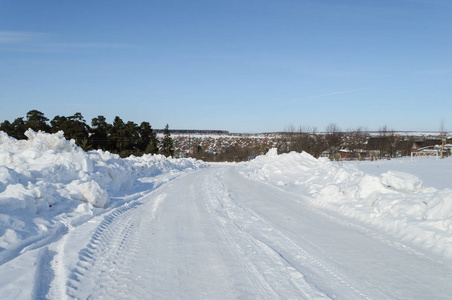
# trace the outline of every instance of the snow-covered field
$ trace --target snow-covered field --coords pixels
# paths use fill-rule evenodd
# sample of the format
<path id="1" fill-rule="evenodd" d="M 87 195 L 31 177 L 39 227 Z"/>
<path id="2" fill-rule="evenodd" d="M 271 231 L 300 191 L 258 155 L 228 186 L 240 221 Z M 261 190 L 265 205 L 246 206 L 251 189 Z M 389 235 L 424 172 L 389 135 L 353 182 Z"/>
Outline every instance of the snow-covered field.
<path id="1" fill-rule="evenodd" d="M 424 298 L 446 299 L 450 296 L 452 275 L 452 159 L 400 159 L 369 162 L 331 162 L 325 159 L 316 159 L 305 153 L 277 154 L 275 150 L 248 163 L 234 164 L 211 164 L 189 159 L 170 159 L 160 156 L 131 157 L 126 159 L 100 151 L 84 152 L 60 134 L 46 134 L 27 131 L 27 141 L 16 141 L 0 131 L 0 299 L 129 298 L 178 299 L 275 299 L 405 299 Z"/>

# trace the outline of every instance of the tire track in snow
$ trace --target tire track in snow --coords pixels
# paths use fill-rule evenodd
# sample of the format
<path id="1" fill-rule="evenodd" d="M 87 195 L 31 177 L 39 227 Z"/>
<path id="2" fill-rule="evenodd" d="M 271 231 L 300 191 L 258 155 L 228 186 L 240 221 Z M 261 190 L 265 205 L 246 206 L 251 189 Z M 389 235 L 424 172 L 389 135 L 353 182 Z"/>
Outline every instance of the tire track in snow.
<path id="1" fill-rule="evenodd" d="M 263 274 L 263 279 L 280 293 L 279 281 L 273 274 L 286 275 L 286 278 L 291 278 L 290 283 L 299 292 L 298 296 L 303 295 L 307 298 L 311 298 L 313 294 L 320 298 L 371 299 L 369 295 L 387 297 L 388 293 L 382 294 L 379 289 L 364 282 L 351 282 L 343 272 L 336 268 L 334 263 L 325 258 L 320 259 L 315 256 L 313 251 L 306 250 L 272 224 L 254 212 L 240 205 L 234 198 L 228 188 L 223 182 L 224 175 L 220 171 L 209 179 L 207 185 L 211 191 L 211 199 L 212 210 L 218 215 L 219 225 L 223 227 L 223 231 L 242 255 L 247 256 L 247 252 L 243 245 L 252 250 L 248 263 L 255 266 L 250 268 L 256 269 Z M 273 267 L 269 261 L 262 261 L 264 253 L 273 263 Z M 233 236 L 242 236 L 242 241 L 234 241 Z M 302 244 L 309 245 L 310 243 L 305 240 Z M 265 268 L 269 268 L 273 271 L 268 273 Z M 241 234 L 232 233 L 233 230 L 237 231 Z M 279 266 L 278 270 L 274 270 L 274 266 Z M 307 294 L 302 291 L 309 291 Z M 287 292 L 287 288 L 282 292 Z M 324 286 L 327 281 L 328 285 Z"/>
<path id="2" fill-rule="evenodd" d="M 65 285 L 66 271 L 64 265 L 64 249 L 69 232 L 74 228 L 70 223 L 61 223 L 60 227 L 64 227 L 65 228 L 64 232 L 56 241 L 49 245 L 42 247 L 39 251 L 34 285 L 32 295 L 33 299 L 42 299 L 46 298 L 51 299 L 60 299 L 64 298 L 65 293 L 64 289 Z"/>
<path id="3" fill-rule="evenodd" d="M 129 292 L 132 285 L 131 278 L 132 269 L 135 265 L 135 258 L 140 248 L 141 242 L 144 238 L 145 233 L 146 223 L 152 222 L 156 215 L 159 206 L 164 199 L 165 195 L 161 193 L 152 203 L 150 208 L 151 214 L 151 218 L 149 218 L 148 211 L 145 206 L 150 204 L 137 201 L 132 204 L 123 206 L 119 208 L 107 215 L 97 228 L 87 246 L 79 252 L 79 260 L 76 266 L 72 270 L 68 277 L 66 292 L 68 296 L 80 299 L 115 298 L 125 299 L 129 297 Z"/>
<path id="4" fill-rule="evenodd" d="M 346 214 L 340 215 L 335 211 L 323 206 L 317 207 L 307 204 L 312 200 L 306 196 L 305 196 L 284 190 L 277 186 L 273 187 L 279 190 L 283 193 L 293 196 L 292 200 L 307 210 L 324 218 L 328 219 L 332 222 L 336 223 L 341 226 L 349 228 L 360 232 L 392 248 L 406 252 L 409 254 L 430 260 L 437 263 L 441 263 L 441 261 L 434 257 L 428 255 L 421 249 L 417 249 L 416 246 L 396 239 L 397 235 L 392 235 L 378 230 L 378 228 L 373 228 L 365 227 L 365 221 L 364 225 L 355 222 L 363 222 L 362 220 L 358 220 L 353 217 Z M 303 201 L 298 200 L 296 198 L 303 199 Z M 325 212 L 321 209 L 327 210 Z"/>
<path id="5" fill-rule="evenodd" d="M 401 299 L 426 298 L 445 299 L 450 295 L 451 287 L 442 283 L 451 278 L 451 269 L 445 261 L 405 246 L 403 241 L 398 241 L 392 237 L 365 226 L 339 214 L 325 212 L 310 204 L 313 200 L 299 191 L 301 195 L 286 191 L 281 188 L 239 177 L 237 170 L 231 168 L 225 173 L 225 182 L 233 192 L 232 199 L 246 208 L 252 208 L 250 212 L 255 212 L 281 232 L 332 271 L 349 282 L 363 294 L 374 299 Z M 264 241 L 289 258 L 292 253 L 284 254 L 286 247 L 275 247 L 274 238 Z M 323 283 L 321 286 L 325 287 L 333 293 L 339 295 L 340 287 L 333 289 Z M 257 231 L 256 238 L 262 238 L 261 232 Z M 295 263 L 300 263 L 296 258 L 290 260 Z M 316 276 L 315 269 L 308 273 Z"/>
<path id="6" fill-rule="evenodd" d="M 52 261 L 54 260 L 57 253 L 46 246 L 39 250 L 36 272 L 32 294 L 32 299 L 45 299 L 50 290 L 51 281 L 55 279 L 55 273 L 51 266 L 52 266 Z M 63 297 L 60 293 L 58 298 Z"/>
<path id="7" fill-rule="evenodd" d="M 69 271 L 69 280 L 65 277 L 63 289 L 65 297 L 86 299 L 109 298 L 171 298 L 236 299 L 242 297 L 248 299 L 392 299 L 403 298 L 403 291 L 385 288 L 379 280 L 370 283 L 350 271 L 350 267 L 330 251 L 323 251 L 330 245 L 331 237 L 327 235 L 328 243 L 320 243 L 313 235 L 319 236 L 326 232 L 339 233 L 334 228 L 343 226 L 297 206 L 289 194 L 275 192 L 273 188 L 243 181 L 234 174 L 225 179 L 229 173 L 225 168 L 212 168 L 198 173 L 167 186 L 158 192 L 146 194 L 143 198 L 115 210 L 97 221 L 102 220 L 85 248 L 79 252 L 79 262 Z M 41 295 L 47 290 L 44 286 L 37 286 L 36 295 Z M 295 204 L 280 206 L 278 201 L 283 200 Z M 312 224 L 320 230 L 310 231 L 306 225 Z M 349 235 L 353 231 L 341 229 L 342 236 Z M 296 222 L 282 221 L 287 215 Z M 267 209 L 257 206 L 265 202 Z M 360 273 L 373 276 L 372 271 Z M 305 219 L 296 221 L 300 214 Z"/>
<path id="8" fill-rule="evenodd" d="M 231 249 L 240 259 L 242 264 L 249 274 L 252 274 L 255 287 L 261 290 L 261 294 L 271 298 L 296 299 L 329 299 L 330 297 L 321 290 L 314 284 L 279 252 L 255 236 L 248 227 L 256 227 L 270 232 L 274 230 L 268 223 L 263 224 L 262 219 L 239 205 L 233 200 L 228 190 L 222 182 L 220 173 L 217 173 L 212 176 L 206 176 L 207 181 L 205 184 L 206 191 L 210 196 L 208 205 L 212 214 L 216 216 L 217 225 L 219 230 L 227 241 Z M 280 236 L 275 237 L 280 240 Z M 308 253 L 302 252 L 306 256 Z"/>

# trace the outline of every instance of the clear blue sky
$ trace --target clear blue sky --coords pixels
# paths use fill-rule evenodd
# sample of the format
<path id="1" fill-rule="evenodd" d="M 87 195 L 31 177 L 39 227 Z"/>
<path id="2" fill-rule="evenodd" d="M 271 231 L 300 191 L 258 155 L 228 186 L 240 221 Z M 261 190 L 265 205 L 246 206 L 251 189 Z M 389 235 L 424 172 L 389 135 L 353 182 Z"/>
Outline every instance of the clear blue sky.
<path id="1" fill-rule="evenodd" d="M 168 123 L 172 129 L 221 129 L 233 132 L 263 132 L 283 130 L 288 125 L 317 127 L 321 132 L 331 121 L 344 130 L 362 126 L 370 130 L 377 130 L 384 125 L 393 130 L 439 130 L 442 119 L 448 131 L 452 125 L 452 0 L 382 0 L 378 1 L 346 0 L 217 1 L 213 0 L 109 1 L 34 1 L 0 0 L 0 121 L 24 117 L 29 110 L 38 109 L 50 119 L 57 115 L 69 116 L 81 111 L 88 124 L 95 116 L 102 115 L 111 123 L 116 115 L 127 121 L 149 121 L 154 128 L 162 128 Z"/>

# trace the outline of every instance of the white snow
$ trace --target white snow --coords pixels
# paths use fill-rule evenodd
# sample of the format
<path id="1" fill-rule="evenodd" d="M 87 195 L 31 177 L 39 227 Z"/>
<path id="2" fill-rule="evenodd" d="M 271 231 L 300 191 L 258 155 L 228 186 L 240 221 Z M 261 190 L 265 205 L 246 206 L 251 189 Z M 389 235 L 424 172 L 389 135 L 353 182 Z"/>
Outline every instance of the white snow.
<path id="1" fill-rule="evenodd" d="M 26 133 L 28 140 L 18 140 L 8 137 L 4 132 L 0 132 L 0 264 L 18 255 L 23 248 L 60 231 L 69 224 L 75 225 L 103 211 L 97 208 L 105 209 L 121 205 L 121 202 L 115 203 L 114 197 L 128 192 L 135 186 L 140 183 L 139 178 L 155 177 L 162 175 L 152 184 L 156 186 L 179 174 L 207 166 L 205 163 L 189 159 L 168 159 L 161 155 L 137 157 L 122 159 L 117 155 L 100 151 L 85 152 L 75 145 L 74 141 L 64 140 L 63 131 L 55 134 L 37 133 L 29 129 Z"/>
<path id="2" fill-rule="evenodd" d="M 250 162 L 237 164 L 210 164 L 190 159 L 172 159 L 157 155 L 123 159 L 111 153 L 99 151 L 84 152 L 71 141 L 65 140 L 62 133 L 48 134 L 30 131 L 26 133 L 28 140 L 16 141 L 0 131 L 0 294 L 3 299 L 127 298 L 184 299 L 262 299 L 399 299 L 426 298 L 447 299 L 451 294 L 452 266 L 452 159 L 396 160 L 369 162 L 331 162 L 325 158 L 317 159 L 306 153 L 278 154 L 274 149 Z"/>
<path id="3" fill-rule="evenodd" d="M 400 160 L 372 162 L 349 162 L 343 163 L 331 162 L 325 158 L 316 159 L 306 153 L 289 153 L 276 156 L 274 150 L 265 155 L 257 158 L 243 167 L 241 172 L 248 177 L 281 187 L 294 193 L 309 194 L 313 204 L 375 226 L 406 241 L 411 242 L 452 259 L 452 183 L 451 178 L 452 158 L 437 160 L 433 158 L 429 160 Z M 423 180 L 415 175 L 400 171 L 416 169 L 418 175 L 427 174 L 426 179 L 432 180 L 431 175 L 435 174 L 435 184 L 442 188 L 437 188 L 423 184 Z M 373 164 L 374 168 L 369 175 L 359 169 L 369 170 Z"/>

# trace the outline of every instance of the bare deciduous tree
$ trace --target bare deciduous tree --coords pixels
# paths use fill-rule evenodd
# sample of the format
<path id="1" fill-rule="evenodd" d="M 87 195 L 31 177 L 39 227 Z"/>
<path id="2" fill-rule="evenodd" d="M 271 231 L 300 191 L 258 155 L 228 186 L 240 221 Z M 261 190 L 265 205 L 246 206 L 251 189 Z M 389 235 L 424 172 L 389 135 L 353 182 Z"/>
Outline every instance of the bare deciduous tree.
<path id="1" fill-rule="evenodd" d="M 334 123 L 330 123 L 326 128 L 325 140 L 327 147 L 328 152 L 329 151 L 330 155 L 330 159 L 333 160 L 336 155 L 337 154 L 338 154 L 342 143 L 342 139 L 343 135 L 338 126 Z"/>
<path id="2" fill-rule="evenodd" d="M 396 143 L 396 138 L 395 133 L 393 130 L 389 130 L 387 126 L 385 125 L 379 129 L 379 137 L 383 138 L 380 147 L 380 157 L 386 156 L 387 157 L 394 157 L 395 155 Z"/>
<path id="3" fill-rule="evenodd" d="M 343 146 L 350 150 L 350 154 L 351 158 L 356 159 L 362 159 L 361 152 L 365 147 L 365 143 L 368 136 L 367 130 L 366 130 L 362 127 L 358 127 L 355 129 L 349 129 L 345 134 L 345 138 L 343 144 Z"/>

